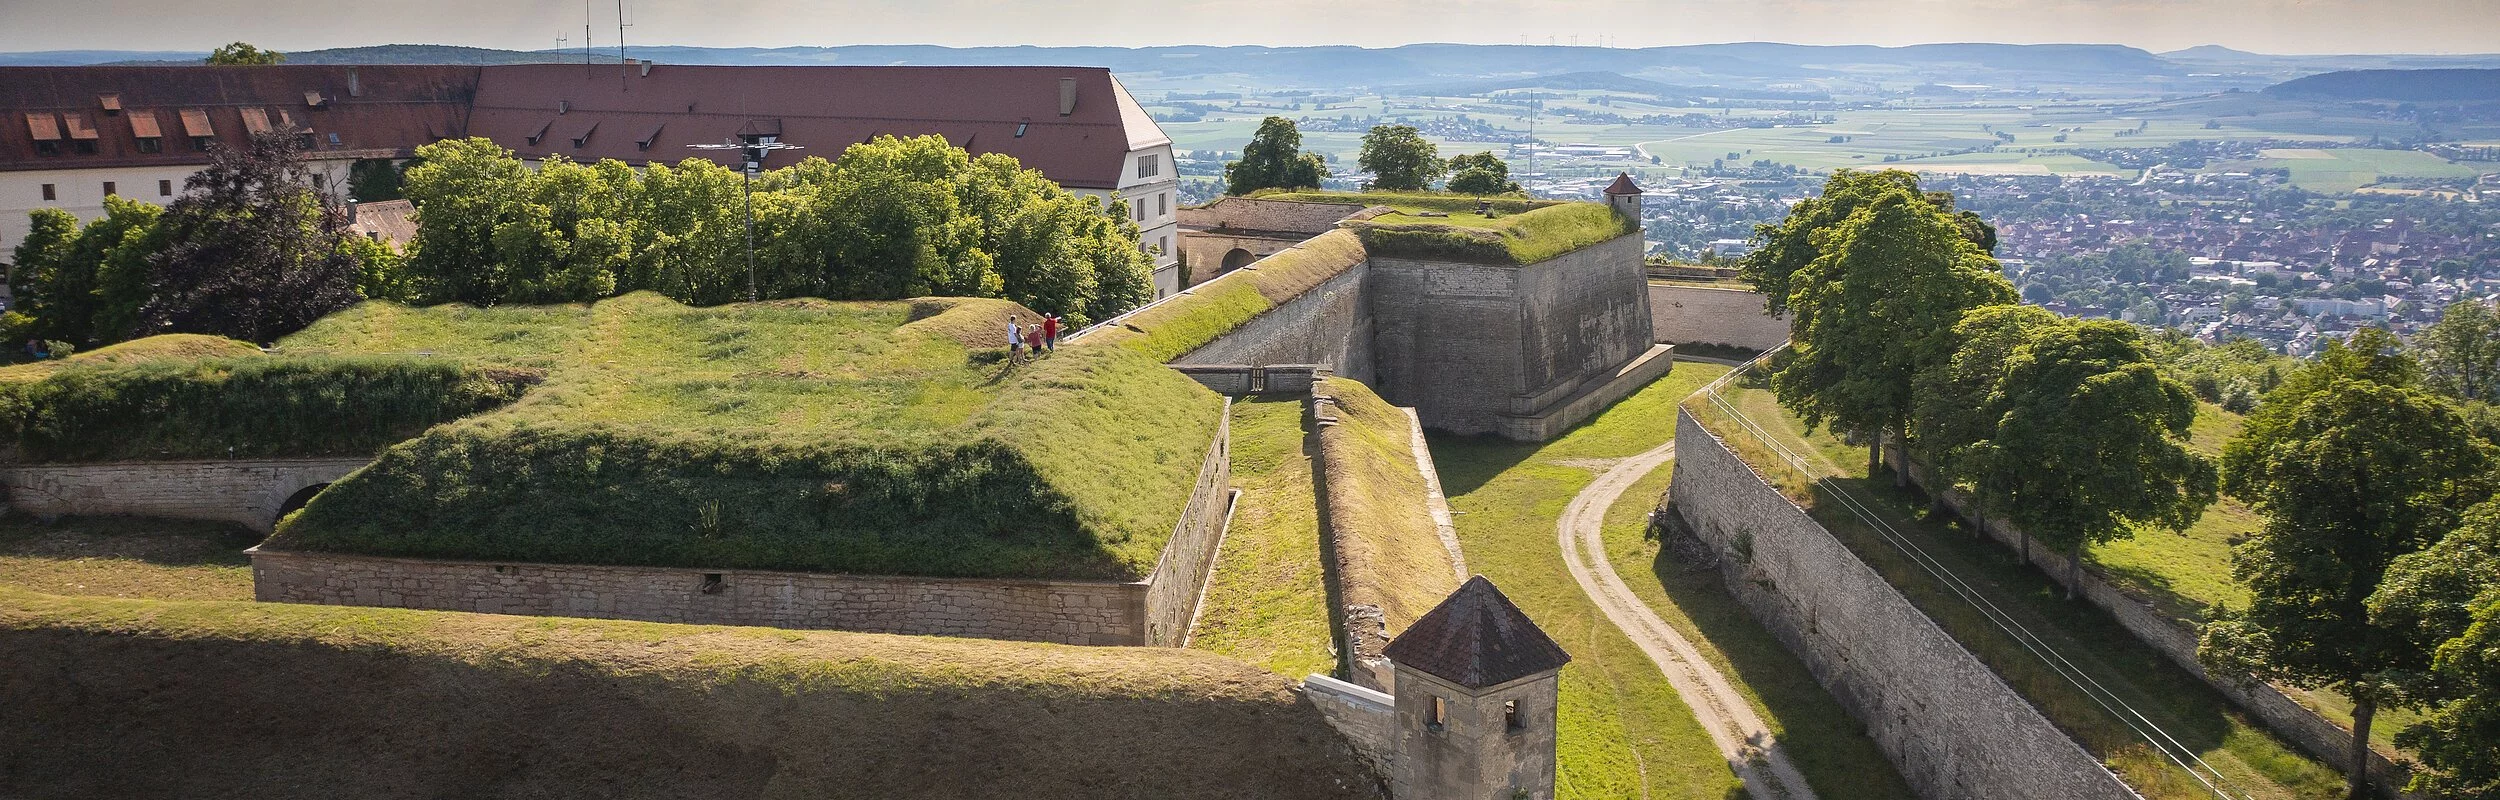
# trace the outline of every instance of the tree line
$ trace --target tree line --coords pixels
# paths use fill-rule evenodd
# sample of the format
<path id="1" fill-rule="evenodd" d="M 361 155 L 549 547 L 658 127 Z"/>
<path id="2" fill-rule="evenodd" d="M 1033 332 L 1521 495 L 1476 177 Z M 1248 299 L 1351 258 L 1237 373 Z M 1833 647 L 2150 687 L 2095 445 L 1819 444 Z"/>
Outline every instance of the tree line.
<path id="1" fill-rule="evenodd" d="M 2500 645 L 2500 464 L 2491 425 L 2475 422 L 2500 370 L 2500 313 L 2471 302 L 2427 335 L 2419 362 L 2392 334 L 2368 329 L 2288 373 L 2235 353 L 2217 353 L 2193 389 L 2156 358 L 2183 348 L 2116 321 L 2067 319 L 2021 304 L 1991 255 L 1994 233 L 1944 194 L 1924 192 L 1909 172 L 1843 172 L 1778 224 L 1762 226 L 1741 271 L 1767 296 L 1767 311 L 1791 315 L 1792 348 L 1772 361 L 1771 386 L 1782 404 L 1813 424 L 1870 444 L 1870 474 L 1880 472 L 1886 440 L 1936 471 L 1937 485 L 1963 487 L 1983 517 L 2004 519 L 2064 557 L 2071 576 L 2085 548 L 2150 529 L 2185 530 L 2221 494 L 2236 498 L 2264 516 L 2264 528 L 2234 547 L 2234 576 L 2253 597 L 2247 609 L 2219 609 L 2201 631 L 2199 657 L 2215 674 L 2339 691 L 2354 702 L 2354 742 L 2347 765 L 2351 797 L 2364 796 L 2368 739 L 2375 710 L 2391 705 L 2427 709 L 2428 717 L 2396 737 L 2424 761 L 2408 788 L 2438 798 L 2500 798 Z M 2215 462 L 2186 447 L 2199 396 L 2243 392 L 2260 385 L 2244 430 Z"/>
<path id="2" fill-rule="evenodd" d="M 1380 191 L 1430 192 L 1438 182 L 1445 192 L 1473 195 L 1525 194 L 1519 184 L 1510 179 L 1508 164 L 1489 151 L 1441 158 L 1436 145 L 1424 138 L 1415 126 L 1384 124 L 1372 127 L 1364 137 L 1358 160 L 1360 167 L 1375 176 L 1369 188 Z M 1242 152 L 1242 158 L 1225 166 L 1226 195 L 1245 196 L 1267 189 L 1294 190 L 1317 189 L 1331 173 L 1320 155 L 1300 152 L 1301 134 L 1293 120 L 1273 115 L 1266 118 Z"/>
<path id="3" fill-rule="evenodd" d="M 104 216 L 84 224 L 58 208 L 32 211 L 32 232 L 12 251 L 11 286 L 18 305 L 0 320 L 0 336 L 37 342 L 52 354 L 159 333 L 194 332 L 266 343 L 363 299 L 484 305 L 583 302 L 648 289 L 697 306 L 749 299 L 745 189 L 740 173 L 702 159 L 636 169 L 616 160 L 585 164 L 552 157 L 535 170 L 486 139 L 448 140 L 421 147 L 397 187 L 414 205 L 419 230 L 405 251 L 352 234 L 345 208 L 313 187 L 299 144 L 290 137 L 260 136 L 245 147 L 217 150 L 210 166 L 186 180 L 184 194 L 166 207 L 108 197 Z M 755 177 L 753 288 L 761 298 L 894 299 L 925 295 L 1003 297 L 1083 323 L 1114 315 L 1152 299 L 1152 256 L 1140 250 L 1125 207 L 1069 192 L 1005 155 L 972 156 L 936 137 L 886 137 Z"/>

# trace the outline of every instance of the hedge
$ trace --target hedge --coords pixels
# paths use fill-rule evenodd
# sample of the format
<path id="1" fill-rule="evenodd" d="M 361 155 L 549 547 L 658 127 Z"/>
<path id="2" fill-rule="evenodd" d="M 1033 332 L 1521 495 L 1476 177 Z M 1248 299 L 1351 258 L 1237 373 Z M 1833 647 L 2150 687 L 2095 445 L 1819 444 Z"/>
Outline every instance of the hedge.
<path id="1" fill-rule="evenodd" d="M 370 455 L 440 423 L 499 407 L 516 400 L 540 375 L 533 370 L 480 367 L 414 356 L 249 357 L 66 366 L 37 381 L 0 384 L 0 434 L 14 444 L 20 461 L 51 462 L 210 458 L 253 458 Z"/>

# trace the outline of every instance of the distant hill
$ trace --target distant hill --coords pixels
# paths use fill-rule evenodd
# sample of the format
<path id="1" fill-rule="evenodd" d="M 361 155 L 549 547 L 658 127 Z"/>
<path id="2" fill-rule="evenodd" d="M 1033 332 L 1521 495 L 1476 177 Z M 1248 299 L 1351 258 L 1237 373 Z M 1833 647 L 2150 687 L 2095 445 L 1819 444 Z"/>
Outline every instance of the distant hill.
<path id="1" fill-rule="evenodd" d="M 2500 69 L 2374 69 L 2324 73 L 2283 82 L 2264 89 L 2265 94 L 2286 99 L 2379 100 L 2414 102 L 2500 102 Z"/>
<path id="2" fill-rule="evenodd" d="M 441 45 L 396 44 L 308 51 L 287 54 L 287 64 L 439 64 L 472 65 L 579 61 L 581 56 L 558 53 L 533 52 Z M 610 51 L 601 61 L 615 64 L 616 56 Z"/>
<path id="3" fill-rule="evenodd" d="M 1685 86 L 1626 76 L 1615 72 L 1589 71 L 1483 81 L 1397 87 L 1396 93 L 1412 96 L 1469 95 L 1533 87 L 1545 89 L 1618 92 L 1667 98 L 1687 98 L 1704 97 L 1744 99 L 1829 100 L 1829 95 L 1824 93 L 1790 92 L 1738 88 Z"/>
<path id="4" fill-rule="evenodd" d="M 2237 61 L 2270 60 L 2279 57 L 2234 49 L 2224 46 L 2208 44 L 2157 54 L 2163 59 L 2183 59 L 2209 61 Z"/>

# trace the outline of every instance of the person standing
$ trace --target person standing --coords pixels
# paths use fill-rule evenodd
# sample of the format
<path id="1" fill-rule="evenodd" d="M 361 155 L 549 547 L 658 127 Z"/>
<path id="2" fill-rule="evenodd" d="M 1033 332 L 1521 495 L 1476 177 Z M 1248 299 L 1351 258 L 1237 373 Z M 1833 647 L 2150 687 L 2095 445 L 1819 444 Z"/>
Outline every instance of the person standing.
<path id="1" fill-rule="evenodd" d="M 1028 358 L 1037 360 L 1043 355 L 1044 343 L 1043 332 L 1040 323 L 1033 326 L 1028 326 L 1026 330 L 1026 347 Z"/>
<path id="2" fill-rule="evenodd" d="M 1059 331 L 1059 319 L 1055 313 L 1046 313 L 1042 321 L 1042 329 L 1044 345 L 1051 352 L 1055 353 L 1055 346 Z"/>
<path id="3" fill-rule="evenodd" d="M 1011 314 L 1007 324 L 1008 354 L 1008 360 L 1011 365 L 1021 360 L 1023 339 L 1023 332 L 1017 316 Z"/>

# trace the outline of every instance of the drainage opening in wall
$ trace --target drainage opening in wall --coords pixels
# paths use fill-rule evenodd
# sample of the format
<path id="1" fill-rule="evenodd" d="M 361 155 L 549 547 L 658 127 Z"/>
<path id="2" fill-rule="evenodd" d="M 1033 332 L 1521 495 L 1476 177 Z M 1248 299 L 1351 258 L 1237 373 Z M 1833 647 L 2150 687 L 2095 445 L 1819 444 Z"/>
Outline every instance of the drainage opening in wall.
<path id="1" fill-rule="evenodd" d="M 724 575 L 720 573 L 705 573 L 700 588 L 702 594 L 717 594 L 725 588 Z"/>

